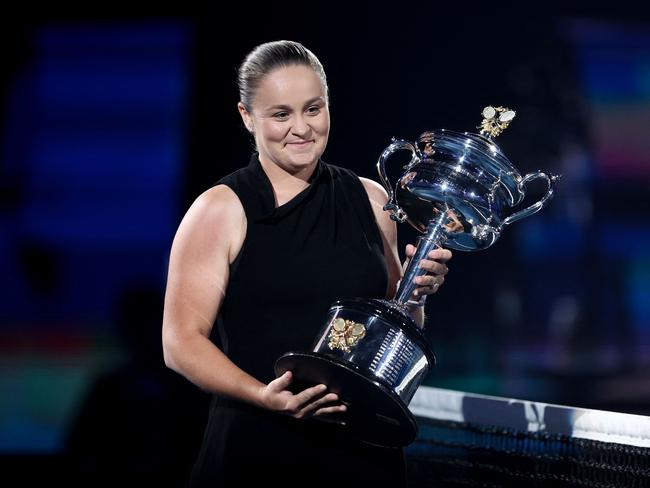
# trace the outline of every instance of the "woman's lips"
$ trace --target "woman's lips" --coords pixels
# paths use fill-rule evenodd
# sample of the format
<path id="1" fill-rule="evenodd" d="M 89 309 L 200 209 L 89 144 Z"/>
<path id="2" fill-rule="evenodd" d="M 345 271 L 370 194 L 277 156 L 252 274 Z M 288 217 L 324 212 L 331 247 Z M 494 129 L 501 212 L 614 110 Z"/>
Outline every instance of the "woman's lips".
<path id="1" fill-rule="evenodd" d="M 314 142 L 311 140 L 307 140 L 309 141 L 302 141 L 288 142 L 287 145 L 295 147 L 304 147 Z"/>

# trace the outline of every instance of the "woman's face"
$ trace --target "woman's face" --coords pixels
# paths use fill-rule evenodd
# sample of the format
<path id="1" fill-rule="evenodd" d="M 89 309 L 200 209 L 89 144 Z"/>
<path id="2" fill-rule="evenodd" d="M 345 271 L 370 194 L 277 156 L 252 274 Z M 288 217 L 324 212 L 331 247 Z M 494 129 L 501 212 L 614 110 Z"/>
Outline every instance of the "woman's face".
<path id="1" fill-rule="evenodd" d="M 256 91 L 250 113 L 240 103 L 238 107 L 246 126 L 253 131 L 260 159 L 263 163 L 275 163 L 289 173 L 295 174 L 315 163 L 325 150 L 329 134 L 330 122 L 325 88 L 319 76 L 311 67 L 303 65 L 291 65 L 273 70 L 263 78 Z"/>

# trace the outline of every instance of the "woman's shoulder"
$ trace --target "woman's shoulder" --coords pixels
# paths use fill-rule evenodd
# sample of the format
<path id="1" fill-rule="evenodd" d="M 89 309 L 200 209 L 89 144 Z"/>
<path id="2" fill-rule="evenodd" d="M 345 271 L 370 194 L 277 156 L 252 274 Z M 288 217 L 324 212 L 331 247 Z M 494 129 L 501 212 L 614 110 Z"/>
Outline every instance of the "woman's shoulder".
<path id="1" fill-rule="evenodd" d="M 246 229 L 246 217 L 242 206 L 236 194 L 226 185 L 216 185 L 201 193 L 189 207 L 178 228 L 174 241 L 174 247 L 183 250 L 199 255 L 203 250 L 210 249 L 217 251 L 222 250 L 231 263 L 237 254 L 245 237 Z"/>
<path id="2" fill-rule="evenodd" d="M 244 216 L 244 208 L 237 190 L 243 185 L 250 184 L 251 180 L 251 164 L 238 169 L 222 177 L 215 183 L 197 197 L 192 205 L 200 212 L 216 218 L 218 216 L 226 212 L 226 216 Z"/>
<path id="3" fill-rule="evenodd" d="M 371 201 L 378 201 L 383 202 L 382 205 L 386 203 L 388 199 L 388 195 L 386 191 L 382 185 L 376 181 L 368 178 L 363 177 L 359 177 L 359 178 Z"/>
<path id="4" fill-rule="evenodd" d="M 201 193 L 194 201 L 187 213 L 191 211 L 195 213 L 200 214 L 203 218 L 215 220 L 229 220 L 239 216 L 244 217 L 244 210 L 242 204 L 234 190 L 225 183 L 218 183 Z"/>

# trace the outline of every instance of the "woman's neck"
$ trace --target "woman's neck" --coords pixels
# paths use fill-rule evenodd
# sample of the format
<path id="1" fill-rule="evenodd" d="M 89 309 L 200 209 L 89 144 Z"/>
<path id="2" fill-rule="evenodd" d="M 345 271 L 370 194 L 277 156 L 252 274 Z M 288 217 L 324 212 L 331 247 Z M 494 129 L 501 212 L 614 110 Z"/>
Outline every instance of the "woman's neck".
<path id="1" fill-rule="evenodd" d="M 295 173 L 291 173 L 280 166 L 272 162 L 265 162 L 260 157 L 260 163 L 272 186 L 277 206 L 283 205 L 309 186 L 309 182 L 317 166 L 317 161 L 301 169 Z"/>

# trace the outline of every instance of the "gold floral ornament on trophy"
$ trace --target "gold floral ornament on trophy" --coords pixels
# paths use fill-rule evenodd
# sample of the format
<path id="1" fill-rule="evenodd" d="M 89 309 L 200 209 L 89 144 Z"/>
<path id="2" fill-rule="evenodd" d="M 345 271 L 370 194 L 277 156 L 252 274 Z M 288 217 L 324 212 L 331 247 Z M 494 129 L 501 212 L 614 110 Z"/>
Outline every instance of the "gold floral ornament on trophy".
<path id="1" fill-rule="evenodd" d="M 332 325 L 329 337 L 328 347 L 331 349 L 340 349 L 345 352 L 349 353 L 359 342 L 365 336 L 366 330 L 363 324 L 354 322 L 350 320 L 345 320 L 341 318 L 337 318 L 332 321 Z"/>
<path id="2" fill-rule="evenodd" d="M 516 112 L 508 108 L 487 106 L 482 111 L 483 121 L 477 128 L 481 129 L 480 134 L 489 137 L 496 137 L 501 134 L 502 131 L 507 128 L 511 121 L 515 118 Z"/>
<path id="3" fill-rule="evenodd" d="M 275 374 L 279 376 L 291 369 L 297 389 L 324 383 L 349 407 L 339 420 L 351 434 L 368 443 L 384 446 L 406 446 L 416 438 L 417 424 L 408 405 L 425 376 L 435 363 L 435 357 L 423 329 L 411 318 L 408 303 L 416 287 L 415 278 L 427 272 L 419 265 L 432 249 L 440 247 L 463 251 L 479 251 L 494 245 L 505 227 L 544 208 L 552 198 L 558 176 L 539 171 L 522 175 L 493 141 L 515 118 L 515 112 L 509 108 L 488 106 L 483 109 L 480 134 L 439 129 L 424 132 L 413 142 L 395 139 L 382 153 L 376 166 L 389 198 L 384 208 L 396 222 L 407 222 L 421 234 L 395 296 L 390 300 L 370 298 L 344 298 L 332 304 L 311 351 L 286 353 L 275 362 Z M 400 150 L 410 151 L 412 157 L 394 186 L 389 180 L 384 166 L 391 155 Z M 520 210 L 514 210 L 525 199 L 528 182 L 541 180 L 547 183 L 546 193 L 540 200 Z"/>

